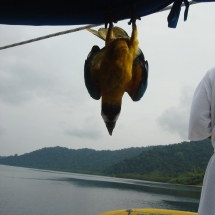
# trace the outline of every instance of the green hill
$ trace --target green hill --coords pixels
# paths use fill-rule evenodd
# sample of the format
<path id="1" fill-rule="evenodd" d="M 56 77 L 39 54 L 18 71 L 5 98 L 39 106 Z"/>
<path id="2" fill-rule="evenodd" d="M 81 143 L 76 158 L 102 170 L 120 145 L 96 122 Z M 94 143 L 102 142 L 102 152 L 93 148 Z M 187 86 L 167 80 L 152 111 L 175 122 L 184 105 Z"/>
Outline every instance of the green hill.
<path id="1" fill-rule="evenodd" d="M 79 149 L 77 150 L 60 147 L 52 147 L 48 148 L 45 148 L 21 155 L 9 156 L 4 158 L 0 158 L 0 164 L 15 166 L 24 167 L 55 170 L 74 172 L 91 173 L 101 173 L 105 168 L 118 162 L 126 158 L 130 158 L 139 154 L 144 150 L 148 150 L 152 147 L 142 147 L 123 149 L 114 151 L 106 150 L 98 151 L 91 149 Z"/>
<path id="2" fill-rule="evenodd" d="M 147 180 L 162 181 L 168 181 L 178 183 L 185 183 L 185 179 L 187 180 L 186 184 L 196 184 L 201 183 L 204 172 L 209 160 L 212 155 L 214 151 L 210 139 L 200 141 L 182 142 L 182 143 L 163 146 L 159 146 L 153 147 L 152 151 L 144 151 L 137 156 L 128 159 L 128 158 L 116 164 L 106 168 L 104 172 L 105 174 L 119 177 L 134 178 Z M 194 178 L 197 176 L 199 179 Z"/>
<path id="3" fill-rule="evenodd" d="M 0 164 L 23 167 L 54 170 L 63 171 L 96 174 L 137 179 L 185 184 L 201 184 L 203 179 L 204 173 L 209 160 L 214 151 L 210 139 L 205 139 L 207 140 L 186 142 L 162 146 L 157 146 L 134 148 L 130 148 L 112 151 L 108 150 L 97 151 L 92 149 L 79 149 L 77 150 L 60 147 L 53 147 L 40 149 L 27 154 L 4 157 L 0 157 Z"/>

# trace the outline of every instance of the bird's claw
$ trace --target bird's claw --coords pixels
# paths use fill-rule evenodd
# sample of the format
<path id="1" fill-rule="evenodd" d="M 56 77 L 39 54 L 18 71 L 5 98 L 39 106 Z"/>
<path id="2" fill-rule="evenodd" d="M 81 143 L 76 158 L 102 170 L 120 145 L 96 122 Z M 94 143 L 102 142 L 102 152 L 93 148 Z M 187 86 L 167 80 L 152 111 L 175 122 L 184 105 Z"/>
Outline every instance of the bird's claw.
<path id="1" fill-rule="evenodd" d="M 113 22 L 106 22 L 105 24 L 105 28 L 112 28 L 113 26 Z"/>
<path id="2" fill-rule="evenodd" d="M 136 28 L 136 21 L 137 19 L 140 20 L 142 19 L 139 17 L 135 17 L 137 18 L 131 18 L 129 22 L 128 23 L 130 26 L 132 24 L 133 29 L 135 26 Z"/>
<path id="3" fill-rule="evenodd" d="M 105 23 L 105 28 L 107 28 L 109 24 L 109 29 L 111 27 L 113 27 L 113 23 L 117 23 L 118 21 L 113 19 L 113 15 L 111 7 L 110 7 L 108 11 L 108 16 L 107 14 L 108 17 L 106 22 Z"/>
<path id="4" fill-rule="evenodd" d="M 135 4 L 133 4 L 133 7 L 130 12 L 131 18 L 129 22 L 128 23 L 130 26 L 132 23 L 132 28 L 136 27 L 136 21 L 137 19 L 140 20 L 142 19 L 138 16 L 136 16 L 135 9 Z"/>

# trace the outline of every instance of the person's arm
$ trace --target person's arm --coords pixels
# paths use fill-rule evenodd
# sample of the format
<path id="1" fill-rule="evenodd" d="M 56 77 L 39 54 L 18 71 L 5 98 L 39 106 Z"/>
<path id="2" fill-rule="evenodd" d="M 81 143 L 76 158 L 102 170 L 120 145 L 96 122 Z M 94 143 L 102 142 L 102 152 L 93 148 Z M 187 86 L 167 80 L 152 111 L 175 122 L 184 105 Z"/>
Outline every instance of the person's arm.
<path id="1" fill-rule="evenodd" d="M 190 112 L 189 129 L 188 134 L 188 138 L 191 140 L 201 140 L 206 138 L 210 138 L 211 134 L 211 115 L 210 110 L 211 112 L 210 102 L 208 98 L 208 96 L 204 79 L 199 83 L 199 84 L 194 94 Z"/>

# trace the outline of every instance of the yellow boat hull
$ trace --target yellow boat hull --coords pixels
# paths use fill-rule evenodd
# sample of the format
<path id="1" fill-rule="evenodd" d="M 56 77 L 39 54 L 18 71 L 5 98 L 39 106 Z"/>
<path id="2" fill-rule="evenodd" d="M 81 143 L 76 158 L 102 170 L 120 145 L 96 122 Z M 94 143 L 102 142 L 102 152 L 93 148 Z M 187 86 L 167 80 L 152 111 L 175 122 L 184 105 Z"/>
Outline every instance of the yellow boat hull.
<path id="1" fill-rule="evenodd" d="M 191 212 L 182 211 L 170 210 L 162 209 L 144 208 L 136 208 L 132 209 L 126 209 L 111 211 L 98 214 L 99 215 L 197 215 L 197 213 Z"/>

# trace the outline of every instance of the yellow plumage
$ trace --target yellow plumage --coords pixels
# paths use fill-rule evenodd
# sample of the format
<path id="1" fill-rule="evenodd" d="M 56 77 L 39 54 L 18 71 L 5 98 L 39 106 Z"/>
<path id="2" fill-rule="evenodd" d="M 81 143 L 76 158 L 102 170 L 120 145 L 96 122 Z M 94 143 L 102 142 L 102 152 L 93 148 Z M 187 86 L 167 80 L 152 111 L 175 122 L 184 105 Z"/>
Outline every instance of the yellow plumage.
<path id="1" fill-rule="evenodd" d="M 98 46 L 94 46 L 89 54 L 85 64 L 85 84 L 91 96 L 96 99 L 102 98 L 102 115 L 110 134 L 111 134 L 120 113 L 122 100 L 124 92 L 127 92 L 135 102 L 140 99 L 145 91 L 147 83 L 147 77 L 148 75 L 146 65 L 147 64 L 141 51 L 138 47 L 138 33 L 136 25 L 133 26 L 131 37 L 130 38 L 123 29 L 110 25 L 109 30 L 102 28 L 97 31 L 89 29 L 88 30 L 105 41 L 105 46 L 102 50 Z M 112 123 L 114 124 L 113 128 L 109 129 L 107 124 L 111 124 Z M 137 90 L 142 87 L 144 90 L 143 94 L 141 91 L 143 89 Z"/>
<path id="2" fill-rule="evenodd" d="M 134 57 L 137 55 L 138 49 L 137 28 L 135 27 L 133 30 L 131 38 L 117 38 L 114 36 L 112 28 L 110 27 L 107 33 L 106 42 L 105 47 L 102 53 L 96 57 L 93 62 L 98 62 L 91 64 L 97 66 L 92 66 L 91 70 L 92 76 L 97 78 L 101 93 L 102 98 L 102 102 L 105 102 L 109 104 L 116 105 L 121 104 L 121 100 L 124 93 L 131 83 L 132 79 L 132 68 Z M 98 58 L 101 58 L 99 63 Z"/>

